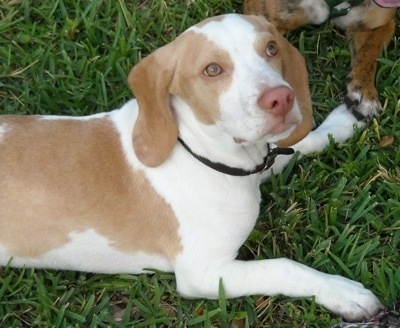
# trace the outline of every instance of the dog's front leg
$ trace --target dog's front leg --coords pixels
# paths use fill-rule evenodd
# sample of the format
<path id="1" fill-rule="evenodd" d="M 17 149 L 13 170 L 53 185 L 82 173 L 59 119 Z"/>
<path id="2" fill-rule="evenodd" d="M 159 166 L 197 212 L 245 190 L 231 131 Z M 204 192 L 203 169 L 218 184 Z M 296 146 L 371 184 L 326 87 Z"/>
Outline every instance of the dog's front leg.
<path id="1" fill-rule="evenodd" d="M 292 297 L 308 297 L 315 296 L 317 302 L 325 307 L 349 320 L 356 320 L 369 317 L 376 313 L 381 306 L 379 300 L 359 283 L 340 276 L 325 274 L 298 263 L 285 258 L 255 261 L 241 261 L 237 260 L 222 262 L 214 262 L 210 255 L 210 259 L 192 258 L 176 266 L 176 278 L 179 292 L 188 297 L 218 298 L 218 286 L 221 279 L 226 296 L 230 298 L 248 295 L 284 295 Z"/>
<path id="2" fill-rule="evenodd" d="M 365 128 L 365 122 L 357 120 L 355 116 L 347 109 L 346 105 L 342 104 L 333 110 L 317 129 L 312 131 L 304 138 L 299 142 L 291 147 L 302 155 L 319 152 L 323 151 L 329 144 L 330 140 L 330 136 L 334 138 L 336 142 L 343 143 L 353 136 L 356 127 L 361 128 Z M 263 173 L 262 177 L 262 181 L 266 180 L 270 177 L 271 173 L 277 174 L 281 173 L 294 155 L 286 155 L 284 156 L 277 156 L 274 165 L 268 170 Z"/>
<path id="3" fill-rule="evenodd" d="M 298 151 L 303 155 L 322 151 L 329 145 L 330 139 L 330 135 L 337 143 L 342 143 L 346 141 L 354 135 L 355 129 L 356 127 L 361 128 L 365 128 L 365 123 L 357 120 L 347 109 L 346 105 L 342 104 L 333 110 L 317 129 L 312 131 L 302 140 L 293 146 L 294 150 Z"/>
<path id="4" fill-rule="evenodd" d="M 388 44 L 390 41 L 395 29 L 395 20 L 391 20 L 386 24 L 375 29 L 363 31 L 348 32 L 350 40 L 349 46 L 351 51 L 351 65 L 352 67 L 347 88 L 348 93 L 345 101 L 350 111 L 360 120 L 368 120 L 380 113 L 381 109 L 377 91 L 375 87 L 374 79 L 377 66 L 377 60 L 381 54 L 384 46 Z"/>
<path id="5" fill-rule="evenodd" d="M 355 32 L 350 35 L 350 48 L 352 56 L 351 72 L 348 79 L 346 103 L 350 111 L 360 120 L 369 120 L 380 112 L 382 108 L 378 98 L 378 94 L 376 90 L 374 80 L 377 64 L 377 60 L 381 54 L 384 46 L 388 44 L 394 32 L 395 26 L 394 19 L 385 25 L 371 31 L 359 31 Z"/>

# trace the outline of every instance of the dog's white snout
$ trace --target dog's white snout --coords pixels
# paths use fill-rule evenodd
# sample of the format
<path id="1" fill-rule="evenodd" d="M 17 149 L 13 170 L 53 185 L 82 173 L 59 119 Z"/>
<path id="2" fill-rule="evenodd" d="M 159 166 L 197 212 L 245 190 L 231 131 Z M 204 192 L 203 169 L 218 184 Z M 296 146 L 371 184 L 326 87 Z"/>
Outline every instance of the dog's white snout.
<path id="1" fill-rule="evenodd" d="M 293 106 L 295 98 L 294 92 L 289 88 L 285 86 L 280 86 L 272 89 L 268 89 L 262 94 L 258 101 L 258 105 L 264 110 L 275 115 L 279 116 L 283 116 L 290 112 Z"/>

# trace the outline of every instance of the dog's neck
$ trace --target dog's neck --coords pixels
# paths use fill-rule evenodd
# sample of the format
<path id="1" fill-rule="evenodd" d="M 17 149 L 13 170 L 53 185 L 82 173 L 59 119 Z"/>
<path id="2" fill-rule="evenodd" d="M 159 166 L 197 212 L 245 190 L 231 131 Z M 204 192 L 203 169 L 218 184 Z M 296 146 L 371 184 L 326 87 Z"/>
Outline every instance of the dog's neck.
<path id="1" fill-rule="evenodd" d="M 263 162 L 269 151 L 267 142 L 261 140 L 255 143 L 244 142 L 240 143 L 236 142 L 233 137 L 224 132 L 215 124 L 208 125 L 203 123 L 198 120 L 189 106 L 181 99 L 177 97 L 173 97 L 172 103 L 179 126 L 179 137 L 195 156 L 204 158 L 215 163 L 220 163 L 233 168 L 237 168 L 246 171 L 252 171 L 255 167 Z M 175 109 L 179 107 L 179 112 Z"/>
<path id="2" fill-rule="evenodd" d="M 178 142 L 183 149 L 195 159 L 211 169 L 220 173 L 233 176 L 242 176 L 259 175 L 270 168 L 275 163 L 275 158 L 279 155 L 290 155 L 294 153 L 293 148 L 282 148 L 270 143 L 266 140 L 261 139 L 253 142 L 238 140 L 224 131 L 218 123 L 212 124 L 206 124 L 201 122 L 190 107 L 184 100 L 177 96 L 171 96 L 171 103 L 178 126 L 179 131 Z"/>
<path id="3" fill-rule="evenodd" d="M 180 138 L 177 139 L 183 147 L 196 159 L 208 167 L 221 173 L 233 176 L 246 176 L 254 174 L 260 174 L 271 167 L 274 163 L 276 156 L 281 155 L 289 155 L 294 153 L 294 150 L 291 148 L 283 148 L 277 147 L 271 150 L 269 143 L 267 146 L 268 151 L 266 155 L 263 160 L 263 162 L 257 165 L 251 170 L 247 170 L 239 168 L 226 165 L 222 163 L 214 162 L 193 152 L 191 148 Z"/>

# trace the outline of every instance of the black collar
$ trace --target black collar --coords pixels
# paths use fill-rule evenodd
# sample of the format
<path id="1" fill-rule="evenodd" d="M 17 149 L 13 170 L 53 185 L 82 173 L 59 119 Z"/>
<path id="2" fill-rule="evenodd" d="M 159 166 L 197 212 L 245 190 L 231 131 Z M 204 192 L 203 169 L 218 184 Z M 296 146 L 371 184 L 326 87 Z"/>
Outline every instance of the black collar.
<path id="1" fill-rule="evenodd" d="M 228 175 L 235 176 L 246 176 L 251 175 L 257 173 L 261 173 L 266 170 L 270 168 L 274 163 L 275 159 L 277 155 L 289 155 L 294 153 L 294 150 L 291 148 L 283 148 L 277 147 L 271 150 L 270 149 L 269 144 L 267 144 L 268 152 L 264 158 L 262 163 L 258 165 L 253 169 L 249 171 L 244 169 L 231 167 L 227 165 L 220 163 L 213 162 L 208 159 L 201 156 L 193 152 L 189 146 L 180 138 L 177 139 L 181 144 L 191 155 L 202 163 L 211 168 L 217 171 Z"/>

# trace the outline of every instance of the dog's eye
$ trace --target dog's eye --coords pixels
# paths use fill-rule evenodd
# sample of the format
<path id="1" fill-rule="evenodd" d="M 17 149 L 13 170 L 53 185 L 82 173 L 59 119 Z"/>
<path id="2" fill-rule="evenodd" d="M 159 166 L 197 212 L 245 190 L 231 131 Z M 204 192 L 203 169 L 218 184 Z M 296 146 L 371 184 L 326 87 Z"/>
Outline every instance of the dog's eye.
<path id="1" fill-rule="evenodd" d="M 276 55 L 278 51 L 277 44 L 273 41 L 272 41 L 268 43 L 265 50 L 266 54 L 270 57 L 272 57 Z"/>
<path id="2" fill-rule="evenodd" d="M 221 66 L 215 63 L 211 63 L 213 64 L 208 65 L 205 69 L 203 73 L 207 76 L 210 77 L 214 77 L 222 73 L 222 69 Z"/>

